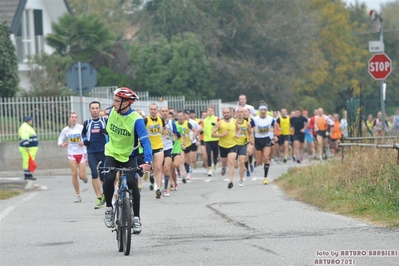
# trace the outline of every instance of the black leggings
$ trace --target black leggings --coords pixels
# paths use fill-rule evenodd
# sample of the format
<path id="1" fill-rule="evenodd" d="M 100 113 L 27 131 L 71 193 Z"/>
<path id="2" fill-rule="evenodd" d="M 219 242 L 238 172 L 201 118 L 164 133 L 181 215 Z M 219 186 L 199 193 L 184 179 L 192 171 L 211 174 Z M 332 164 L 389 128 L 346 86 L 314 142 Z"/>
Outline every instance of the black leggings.
<path id="1" fill-rule="evenodd" d="M 140 195 L 137 183 L 137 179 L 135 177 L 135 172 L 126 172 L 128 187 L 132 190 L 134 203 L 133 208 L 134 216 L 140 217 Z M 112 200 L 114 192 L 114 184 L 116 175 L 116 171 L 111 171 L 105 175 L 105 181 L 103 185 L 103 190 L 106 202 L 106 207 L 112 207 Z M 124 163 L 119 162 L 112 157 L 106 156 L 105 163 L 105 167 L 125 167 L 127 168 L 132 167 L 136 167 L 137 163 L 135 157 L 129 157 L 128 161 Z"/>
<path id="2" fill-rule="evenodd" d="M 211 160 L 212 153 L 210 152 L 213 152 L 213 161 L 214 165 L 217 165 L 219 148 L 218 141 L 212 141 L 208 142 L 205 142 L 206 149 L 207 155 L 207 163 L 210 168 L 212 165 L 212 158 Z"/>

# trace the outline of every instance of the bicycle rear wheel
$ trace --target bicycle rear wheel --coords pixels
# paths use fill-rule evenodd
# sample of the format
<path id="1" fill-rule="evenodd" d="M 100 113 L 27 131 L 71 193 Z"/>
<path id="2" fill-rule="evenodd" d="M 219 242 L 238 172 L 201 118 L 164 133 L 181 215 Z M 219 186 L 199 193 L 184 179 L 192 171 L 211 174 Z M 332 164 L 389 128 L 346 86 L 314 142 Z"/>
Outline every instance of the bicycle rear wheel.
<path id="1" fill-rule="evenodd" d="M 130 200 L 129 195 L 125 195 L 127 196 L 123 199 L 122 208 L 122 212 L 120 224 L 121 226 L 121 236 L 123 244 L 123 251 L 125 255 L 130 255 L 131 241 L 132 220 L 132 216 L 130 204 Z"/>

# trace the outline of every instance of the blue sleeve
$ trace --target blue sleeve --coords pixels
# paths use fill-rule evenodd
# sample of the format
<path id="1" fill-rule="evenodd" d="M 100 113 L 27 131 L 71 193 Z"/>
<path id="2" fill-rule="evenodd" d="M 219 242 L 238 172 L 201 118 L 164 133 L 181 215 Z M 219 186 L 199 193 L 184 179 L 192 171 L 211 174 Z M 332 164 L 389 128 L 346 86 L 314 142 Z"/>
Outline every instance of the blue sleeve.
<path id="1" fill-rule="evenodd" d="M 144 123 L 144 119 L 137 119 L 134 126 L 135 132 L 140 142 L 143 149 L 144 158 L 143 158 L 145 162 L 151 162 L 153 161 L 152 156 L 152 148 L 148 137 L 148 133 Z"/>
<path id="2" fill-rule="evenodd" d="M 83 128 L 81 134 L 83 142 L 85 140 L 87 140 L 87 134 L 86 136 L 87 130 L 88 120 L 86 120 L 83 125 Z"/>
<path id="3" fill-rule="evenodd" d="M 176 133 L 177 138 L 180 139 L 181 138 L 181 134 L 178 132 L 176 124 L 173 122 L 172 123 L 172 130 L 175 135 Z"/>
<path id="4" fill-rule="evenodd" d="M 255 127 L 255 123 L 253 119 L 252 118 L 250 124 L 252 128 Z"/>
<path id="5" fill-rule="evenodd" d="M 173 122 L 172 123 L 172 130 L 174 134 L 178 134 L 178 132 L 176 124 Z"/>

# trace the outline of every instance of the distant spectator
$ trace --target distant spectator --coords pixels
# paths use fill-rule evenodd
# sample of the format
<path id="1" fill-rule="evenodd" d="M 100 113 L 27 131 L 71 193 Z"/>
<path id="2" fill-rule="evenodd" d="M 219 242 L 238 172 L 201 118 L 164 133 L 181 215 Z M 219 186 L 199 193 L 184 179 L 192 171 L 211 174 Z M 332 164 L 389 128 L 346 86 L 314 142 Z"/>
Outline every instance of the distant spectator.
<path id="1" fill-rule="evenodd" d="M 393 127 L 398 133 L 399 131 L 399 107 L 396 111 L 396 115 L 393 118 Z"/>
<path id="2" fill-rule="evenodd" d="M 37 180 L 33 176 L 29 169 L 29 157 L 30 155 L 34 161 L 35 157 L 38 150 L 38 137 L 32 125 L 33 124 L 33 120 L 31 116 L 26 116 L 23 123 L 20 127 L 18 131 L 19 137 L 19 150 L 22 156 L 22 163 L 24 171 L 24 176 L 26 180 Z"/>

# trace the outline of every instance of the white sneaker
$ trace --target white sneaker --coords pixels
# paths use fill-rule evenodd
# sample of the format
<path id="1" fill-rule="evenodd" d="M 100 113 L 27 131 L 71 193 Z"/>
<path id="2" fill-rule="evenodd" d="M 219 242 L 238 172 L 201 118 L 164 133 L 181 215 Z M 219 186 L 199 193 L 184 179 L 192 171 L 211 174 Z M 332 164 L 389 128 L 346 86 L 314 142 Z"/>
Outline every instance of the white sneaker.
<path id="1" fill-rule="evenodd" d="M 211 177 L 212 175 L 212 171 L 210 169 L 207 174 L 207 176 Z"/>
<path id="2" fill-rule="evenodd" d="M 110 228 L 114 226 L 113 219 L 113 208 L 111 207 L 106 207 L 104 222 L 107 227 Z"/>
<path id="3" fill-rule="evenodd" d="M 82 198 L 81 195 L 77 195 L 76 199 L 75 199 L 74 203 L 81 203 L 82 202 Z"/>

